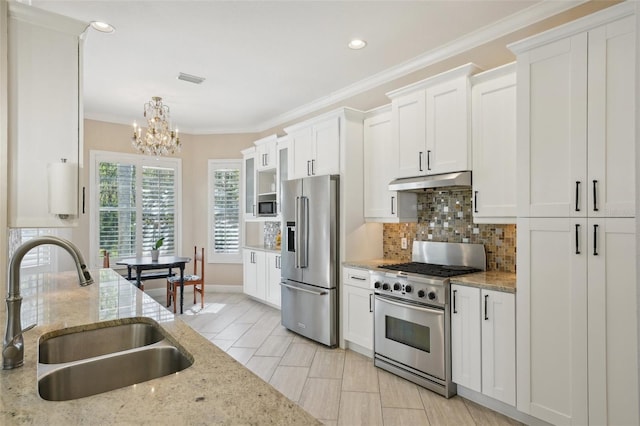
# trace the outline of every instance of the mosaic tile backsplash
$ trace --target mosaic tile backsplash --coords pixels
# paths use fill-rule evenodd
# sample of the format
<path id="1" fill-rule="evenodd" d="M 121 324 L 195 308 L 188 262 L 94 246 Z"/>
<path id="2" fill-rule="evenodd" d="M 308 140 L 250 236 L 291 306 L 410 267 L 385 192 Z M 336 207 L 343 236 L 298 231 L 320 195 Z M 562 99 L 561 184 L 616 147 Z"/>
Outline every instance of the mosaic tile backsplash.
<path id="1" fill-rule="evenodd" d="M 494 271 L 516 272 L 516 226 L 504 224 L 474 224 L 472 216 L 472 188 L 455 188 L 446 190 L 438 189 L 432 189 L 418 195 L 418 223 L 383 224 L 383 242 L 384 258 L 397 259 L 404 262 L 411 260 L 411 249 L 413 241 L 461 242 L 478 243 L 484 244 L 487 255 L 487 270 Z M 407 238 L 408 249 L 401 249 L 401 241 L 403 237 Z"/>

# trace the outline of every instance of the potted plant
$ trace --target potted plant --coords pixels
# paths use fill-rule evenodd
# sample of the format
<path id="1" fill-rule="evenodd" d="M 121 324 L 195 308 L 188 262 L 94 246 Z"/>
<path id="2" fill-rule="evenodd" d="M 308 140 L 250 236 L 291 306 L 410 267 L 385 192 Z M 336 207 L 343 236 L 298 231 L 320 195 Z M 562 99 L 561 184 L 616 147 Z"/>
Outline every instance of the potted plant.
<path id="1" fill-rule="evenodd" d="M 164 237 L 162 237 L 157 240 L 156 241 L 151 250 L 151 255 L 152 261 L 158 261 L 159 255 L 159 248 L 163 245 L 164 239 Z"/>

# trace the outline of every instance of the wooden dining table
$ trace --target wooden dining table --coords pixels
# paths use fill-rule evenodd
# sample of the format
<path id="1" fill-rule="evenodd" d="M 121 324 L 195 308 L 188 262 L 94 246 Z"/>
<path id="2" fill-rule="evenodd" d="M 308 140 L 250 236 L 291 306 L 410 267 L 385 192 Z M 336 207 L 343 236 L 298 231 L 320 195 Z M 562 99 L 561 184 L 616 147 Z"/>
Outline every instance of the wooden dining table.
<path id="1" fill-rule="evenodd" d="M 125 258 L 116 262 L 117 265 L 123 265 L 127 266 L 127 279 L 130 281 L 135 281 L 137 287 L 144 291 L 144 286 L 142 282 L 145 280 L 166 278 L 174 275 L 172 268 L 178 268 L 180 272 L 180 314 L 183 314 L 184 286 L 184 273 L 185 265 L 191 261 L 191 257 L 167 256 L 160 256 L 156 262 L 149 256 L 147 257 Z M 164 272 L 144 273 L 142 271 L 157 270 L 161 270 L 164 269 L 168 271 Z M 135 270 L 135 277 L 131 274 Z"/>

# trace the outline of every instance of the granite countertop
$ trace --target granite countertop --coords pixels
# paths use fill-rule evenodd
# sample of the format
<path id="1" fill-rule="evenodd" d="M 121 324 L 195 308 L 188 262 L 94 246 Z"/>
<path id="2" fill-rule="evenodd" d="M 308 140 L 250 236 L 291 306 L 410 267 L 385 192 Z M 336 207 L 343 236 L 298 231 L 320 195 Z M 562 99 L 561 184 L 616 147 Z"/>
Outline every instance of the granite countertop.
<path id="1" fill-rule="evenodd" d="M 262 424 L 285 425 L 321 424 L 316 419 L 199 334 L 161 305 L 110 269 L 91 270 L 95 283 L 86 287 L 79 287 L 76 271 L 57 274 L 38 274 L 35 279 L 22 280 L 22 322 L 24 327 L 37 321 L 37 326 L 24 334 L 25 353 L 23 366 L 13 370 L 0 370 L 0 424 L 240 424 Z M 194 360 L 193 365 L 177 373 L 138 384 L 92 396 L 64 402 L 47 401 L 40 398 L 37 389 L 37 343 L 39 336 L 47 332 L 63 328 L 130 317 L 147 317 L 157 322 Z M 2 319 L 6 322 L 6 308 L 2 302 Z"/>
<path id="2" fill-rule="evenodd" d="M 516 289 L 516 273 L 493 271 L 484 271 L 450 278 L 452 284 L 458 284 L 477 287 L 491 290 L 515 293 Z M 402 261 L 391 259 L 373 259 L 371 260 L 347 261 L 343 262 L 343 267 L 348 267 L 361 269 L 385 271 L 386 270 L 378 268 L 380 265 L 402 263 Z"/>
<path id="3" fill-rule="evenodd" d="M 258 250 L 268 252 L 281 253 L 281 249 L 280 246 L 271 248 L 267 248 L 264 244 L 256 245 L 245 244 L 243 247 L 247 249 Z"/>

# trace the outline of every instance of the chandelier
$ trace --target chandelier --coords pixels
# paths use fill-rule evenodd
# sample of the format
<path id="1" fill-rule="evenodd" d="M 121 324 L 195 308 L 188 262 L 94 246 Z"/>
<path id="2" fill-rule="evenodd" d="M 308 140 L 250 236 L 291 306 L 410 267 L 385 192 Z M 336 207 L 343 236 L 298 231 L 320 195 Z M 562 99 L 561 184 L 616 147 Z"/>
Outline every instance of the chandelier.
<path id="1" fill-rule="evenodd" d="M 158 156 L 163 155 L 173 154 L 180 151 L 180 143 L 177 128 L 175 131 L 171 129 L 169 107 L 162 103 L 162 98 L 156 96 L 149 102 L 145 103 L 144 108 L 144 116 L 147 121 L 147 128 L 144 137 L 142 135 L 142 129 L 134 121 L 133 128 L 132 145 L 139 153 Z"/>

